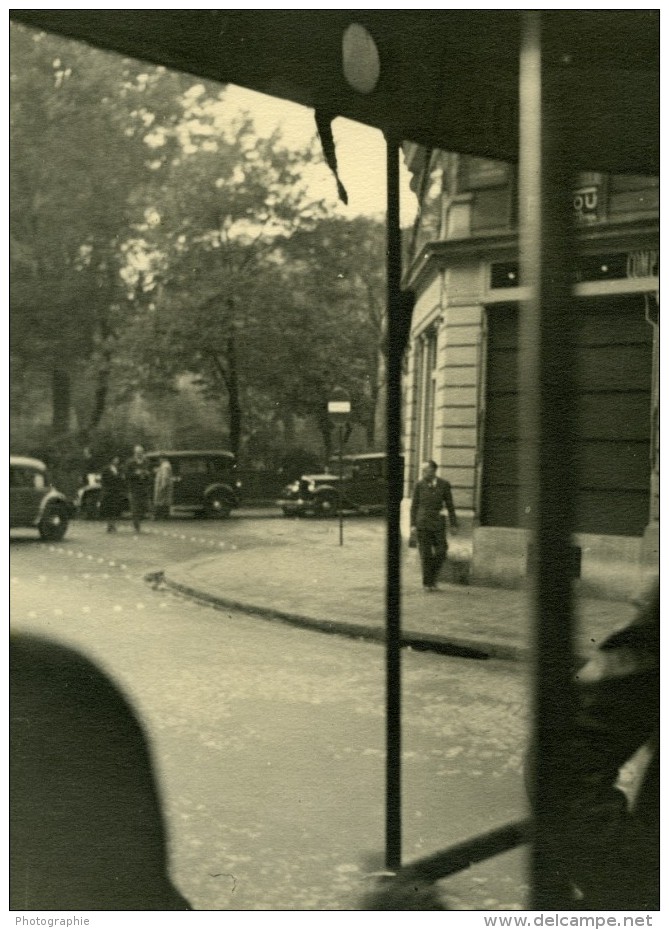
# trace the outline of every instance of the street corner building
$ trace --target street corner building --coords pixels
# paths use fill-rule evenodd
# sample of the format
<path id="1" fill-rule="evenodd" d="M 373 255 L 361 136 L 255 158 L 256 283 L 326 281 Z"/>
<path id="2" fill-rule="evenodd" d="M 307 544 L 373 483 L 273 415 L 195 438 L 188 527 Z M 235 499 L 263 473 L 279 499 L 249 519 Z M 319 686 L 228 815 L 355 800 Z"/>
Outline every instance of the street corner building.
<path id="1" fill-rule="evenodd" d="M 459 518 L 472 523 L 471 582 L 516 587 L 526 577 L 530 543 L 523 517 L 527 505 L 519 468 L 519 310 L 527 296 L 520 274 L 516 165 L 405 143 L 404 155 L 421 208 L 410 238 L 404 284 L 415 296 L 404 387 L 405 506 L 425 460 L 433 458 L 452 487 Z M 627 600 L 643 591 L 658 568 L 659 530 L 659 183 L 657 178 L 589 172 L 576 175 L 571 195 L 578 253 L 575 283 L 576 423 L 573 440 L 577 490 L 575 505 L 574 572 L 580 591 Z"/>

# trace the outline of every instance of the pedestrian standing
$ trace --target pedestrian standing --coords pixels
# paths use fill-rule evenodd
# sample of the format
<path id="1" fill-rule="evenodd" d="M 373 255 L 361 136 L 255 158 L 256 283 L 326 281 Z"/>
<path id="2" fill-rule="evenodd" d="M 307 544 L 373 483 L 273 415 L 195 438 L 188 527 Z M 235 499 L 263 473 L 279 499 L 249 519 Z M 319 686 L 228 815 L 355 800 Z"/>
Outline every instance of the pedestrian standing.
<path id="1" fill-rule="evenodd" d="M 170 515 L 173 498 L 173 473 L 171 464 L 166 455 L 161 454 L 159 458 L 159 465 L 156 471 L 154 479 L 154 490 L 153 494 L 154 514 L 155 519 L 167 519 Z"/>
<path id="2" fill-rule="evenodd" d="M 450 483 L 436 476 L 437 464 L 433 461 L 428 461 L 422 465 L 422 478 L 416 483 L 410 513 L 411 532 L 417 543 L 421 560 L 423 588 L 427 592 L 437 589 L 437 581 L 447 553 L 446 520 L 443 512 L 445 508 L 449 517 L 451 533 L 455 533 L 458 525 Z"/>
<path id="3" fill-rule="evenodd" d="M 84 485 L 90 485 L 97 470 L 96 465 L 96 459 L 89 445 L 87 445 L 83 448 L 82 455 L 82 464 L 81 469 L 82 481 Z"/>
<path id="4" fill-rule="evenodd" d="M 144 448 L 140 445 L 136 445 L 133 455 L 126 464 L 124 470 L 124 476 L 130 504 L 133 526 L 136 533 L 141 531 L 141 522 L 145 517 L 150 498 L 151 482 L 151 472 L 145 457 Z"/>
<path id="5" fill-rule="evenodd" d="M 122 513 L 126 496 L 126 487 L 120 467 L 120 459 L 118 455 L 114 455 L 109 464 L 102 469 L 100 477 L 101 488 L 100 515 L 107 523 L 107 533 L 117 532 L 116 522 L 120 517 Z"/>

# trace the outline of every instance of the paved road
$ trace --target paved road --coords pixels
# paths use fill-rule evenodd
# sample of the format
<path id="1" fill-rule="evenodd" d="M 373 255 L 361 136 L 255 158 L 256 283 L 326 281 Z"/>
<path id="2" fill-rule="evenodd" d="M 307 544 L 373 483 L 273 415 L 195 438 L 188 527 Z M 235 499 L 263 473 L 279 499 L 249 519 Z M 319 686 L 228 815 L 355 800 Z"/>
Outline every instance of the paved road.
<path id="1" fill-rule="evenodd" d="M 27 532 L 14 534 L 10 548 L 13 627 L 47 634 L 80 647 L 112 673 L 138 708 L 151 739 L 167 812 L 175 881 L 197 909 L 355 909 L 366 886 L 365 874 L 383 847 L 384 725 L 384 655 L 381 647 L 287 627 L 233 612 L 215 611 L 152 588 L 143 581 L 145 571 L 216 548 L 249 546 L 268 534 L 323 532 L 318 523 L 246 518 L 219 523 L 175 521 L 134 538 L 126 526 L 110 537 L 100 524 L 74 523 L 64 543 L 45 546 Z M 526 732 L 526 690 L 518 665 L 492 661 L 480 662 L 409 653 L 404 656 L 404 854 L 407 861 L 525 814 L 520 768 Z M 443 883 L 450 905 L 456 908 L 522 908 L 526 891 L 521 852 L 514 852 Z M 376 532 L 374 521 L 361 531 Z"/>

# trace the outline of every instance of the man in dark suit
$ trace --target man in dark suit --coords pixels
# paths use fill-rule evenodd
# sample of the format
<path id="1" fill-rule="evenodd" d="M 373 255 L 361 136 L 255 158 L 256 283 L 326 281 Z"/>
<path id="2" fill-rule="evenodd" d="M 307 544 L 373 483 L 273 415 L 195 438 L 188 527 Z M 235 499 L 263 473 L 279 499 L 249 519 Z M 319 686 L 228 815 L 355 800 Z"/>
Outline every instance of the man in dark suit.
<path id="1" fill-rule="evenodd" d="M 437 465 L 433 460 L 423 464 L 421 480 L 417 482 L 413 496 L 410 515 L 411 531 L 417 542 L 421 561 L 423 586 L 426 591 L 436 590 L 438 577 L 446 557 L 447 548 L 446 533 L 446 521 L 442 511 L 446 509 L 449 517 L 451 532 L 455 532 L 458 526 L 450 483 L 436 476 Z"/>
<path id="2" fill-rule="evenodd" d="M 149 503 L 152 478 L 150 467 L 145 457 L 144 448 L 138 444 L 134 449 L 133 457 L 129 459 L 124 468 L 124 477 L 127 487 L 132 516 L 133 527 L 136 533 L 140 533 L 141 521 L 145 518 Z"/>

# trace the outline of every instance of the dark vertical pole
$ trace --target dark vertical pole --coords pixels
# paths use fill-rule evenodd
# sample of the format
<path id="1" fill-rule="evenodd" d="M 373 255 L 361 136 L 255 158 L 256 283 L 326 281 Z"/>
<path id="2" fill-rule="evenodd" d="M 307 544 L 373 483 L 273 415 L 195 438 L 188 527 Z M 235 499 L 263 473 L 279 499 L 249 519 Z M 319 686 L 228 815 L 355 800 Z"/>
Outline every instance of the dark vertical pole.
<path id="1" fill-rule="evenodd" d="M 343 502 L 342 498 L 343 486 L 343 435 L 344 429 L 343 425 L 339 425 L 338 429 L 339 449 L 339 473 L 338 496 L 339 526 L 339 544 L 343 547 Z"/>
<path id="2" fill-rule="evenodd" d="M 400 662 L 401 616 L 400 604 L 401 588 L 401 566 L 400 507 L 403 489 L 402 459 L 400 453 L 401 405 L 401 369 L 403 346 L 401 283 L 401 235 L 399 213 L 399 144 L 387 136 L 387 300 L 388 332 L 386 441 L 387 445 L 388 489 L 386 598 L 386 647 L 387 663 L 386 686 L 386 867 L 392 871 L 401 867 L 401 667 Z"/>
<path id="3" fill-rule="evenodd" d="M 531 862 L 533 909 L 567 909 L 573 906 L 568 882 L 569 842 L 565 831 L 571 766 L 570 748 L 573 723 L 573 645 L 570 554 L 575 492 L 574 302 L 572 296 L 574 257 L 574 241 L 570 193 L 572 188 L 569 121 L 569 101 L 565 99 L 555 62 L 549 67 L 543 46 L 549 36 L 551 15 L 535 11 L 524 12 L 520 70 L 520 172 L 521 276 L 532 296 L 521 309 L 520 335 L 521 421 L 521 465 L 526 496 L 523 505 L 534 538 L 530 589 L 535 620 L 534 755 L 533 769 L 535 830 Z"/>

